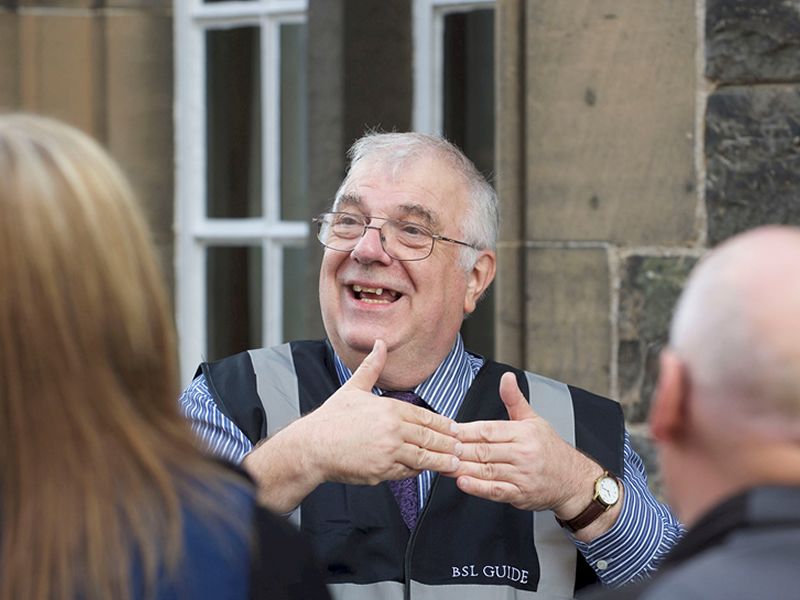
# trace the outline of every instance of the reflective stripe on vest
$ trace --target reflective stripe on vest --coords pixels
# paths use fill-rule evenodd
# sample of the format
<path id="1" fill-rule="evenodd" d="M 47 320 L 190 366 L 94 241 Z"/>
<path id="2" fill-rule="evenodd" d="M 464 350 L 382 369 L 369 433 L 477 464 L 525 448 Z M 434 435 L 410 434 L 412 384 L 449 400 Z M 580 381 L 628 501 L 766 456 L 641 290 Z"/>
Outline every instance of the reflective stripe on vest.
<path id="1" fill-rule="evenodd" d="M 341 583 L 327 585 L 329 592 L 334 600 L 403 600 L 405 587 L 403 583 L 390 581 L 384 581 L 367 584 Z"/>
<path id="2" fill-rule="evenodd" d="M 575 546 L 555 520 L 552 511 L 534 512 L 533 518 L 534 528 L 534 541 L 540 565 L 540 579 L 537 587 L 539 594 L 550 594 L 554 597 L 572 598 L 574 591 L 577 563 L 577 555 Z M 567 385 L 526 371 L 529 393 L 529 401 L 534 411 L 548 422 L 561 437 L 572 446 L 575 447 L 575 425 L 573 403 Z"/>
<path id="3" fill-rule="evenodd" d="M 268 438 L 300 417 L 300 405 L 296 373 L 290 343 L 268 348 L 248 351 L 256 378 L 256 390 L 266 416 Z M 296 527 L 300 527 L 300 505 L 287 517 Z"/>
<path id="4" fill-rule="evenodd" d="M 571 590 L 566 596 L 540 591 L 536 592 L 520 590 L 504 585 L 481 585 L 469 584 L 447 585 L 427 585 L 412 580 L 410 584 L 410 597 L 414 600 L 562 600 L 574 597 Z M 404 600 L 404 584 L 397 582 L 378 582 L 370 584 L 355 584 L 351 583 L 329 584 L 328 589 L 334 600 Z"/>

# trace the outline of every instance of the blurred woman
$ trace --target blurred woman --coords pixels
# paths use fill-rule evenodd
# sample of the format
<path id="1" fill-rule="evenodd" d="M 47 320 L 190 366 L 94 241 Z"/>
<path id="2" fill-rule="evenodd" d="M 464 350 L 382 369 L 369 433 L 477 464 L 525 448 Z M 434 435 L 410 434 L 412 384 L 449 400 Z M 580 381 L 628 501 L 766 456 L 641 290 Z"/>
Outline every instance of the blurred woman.
<path id="1" fill-rule="evenodd" d="M 289 525 L 257 508 L 251 483 L 240 472 L 202 456 L 176 404 L 178 388 L 175 338 L 168 299 L 144 220 L 126 178 L 101 147 L 77 130 L 46 118 L 18 114 L 0 116 L 0 600 L 178 599 L 319 598 L 328 597 L 304 543 Z"/>

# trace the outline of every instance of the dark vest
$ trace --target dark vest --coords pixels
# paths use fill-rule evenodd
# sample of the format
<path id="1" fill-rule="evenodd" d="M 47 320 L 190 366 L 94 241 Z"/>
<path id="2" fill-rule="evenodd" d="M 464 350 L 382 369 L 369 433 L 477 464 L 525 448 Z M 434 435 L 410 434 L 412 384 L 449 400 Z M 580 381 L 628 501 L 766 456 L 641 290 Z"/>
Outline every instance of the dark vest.
<path id="1" fill-rule="evenodd" d="M 326 570 L 333 595 L 344 598 L 484 598 L 490 591 L 486 586 L 519 590 L 518 598 L 562 598 L 585 586 L 597 582 L 596 576 L 555 521 L 551 511 L 533 512 L 463 494 L 451 478 L 436 476 L 415 531 L 408 532 L 387 483 L 371 486 L 323 483 L 303 501 L 295 516 L 304 532 L 310 535 Z M 327 342 L 295 342 L 281 346 L 246 352 L 212 363 L 203 363 L 200 368 L 221 411 L 233 421 L 254 444 L 297 418 L 317 407 L 339 387 L 331 348 Z M 618 403 L 493 361 L 486 361 L 472 384 L 457 415 L 457 422 L 509 419 L 498 392 L 500 375 L 513 370 L 524 395 L 530 399 L 530 386 L 535 385 L 533 406 L 545 419 L 552 406 L 570 419 L 566 439 L 619 477 L 623 472 L 624 421 Z M 571 398 L 572 411 L 563 403 Z"/>

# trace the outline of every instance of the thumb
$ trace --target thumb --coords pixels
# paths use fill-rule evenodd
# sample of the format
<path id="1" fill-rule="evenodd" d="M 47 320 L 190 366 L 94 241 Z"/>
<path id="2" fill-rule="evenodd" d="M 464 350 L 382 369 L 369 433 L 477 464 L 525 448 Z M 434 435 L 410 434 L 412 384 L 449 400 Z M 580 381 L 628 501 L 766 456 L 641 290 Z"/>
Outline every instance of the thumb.
<path id="1" fill-rule="evenodd" d="M 507 372 L 502 375 L 499 388 L 500 396 L 506 407 L 510 419 L 516 421 L 535 418 L 536 414 L 531 407 L 528 401 L 522 393 L 519 388 L 516 377 L 513 372 Z"/>
<path id="2" fill-rule="evenodd" d="M 355 389 L 370 392 L 378 379 L 384 367 L 386 359 L 386 346 L 384 340 L 376 339 L 372 350 L 365 358 L 349 380 L 342 388 Z"/>

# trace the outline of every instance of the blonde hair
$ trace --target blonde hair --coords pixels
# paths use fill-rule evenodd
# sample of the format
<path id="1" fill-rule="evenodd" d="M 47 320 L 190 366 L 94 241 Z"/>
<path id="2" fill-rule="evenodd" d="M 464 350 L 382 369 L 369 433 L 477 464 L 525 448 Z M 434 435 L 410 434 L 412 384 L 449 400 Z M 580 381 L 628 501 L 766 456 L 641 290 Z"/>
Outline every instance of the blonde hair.
<path id="1" fill-rule="evenodd" d="M 160 572 L 174 572 L 182 554 L 181 500 L 204 504 L 209 488 L 197 485 L 200 478 L 226 479 L 217 467 L 202 457 L 176 403 L 178 388 L 174 331 L 168 299 L 145 223 L 126 177 L 100 146 L 78 130 L 44 117 L 15 114 L 0 117 L 0 420 L 0 600 L 129 598 L 135 564 L 150 592 Z"/>

